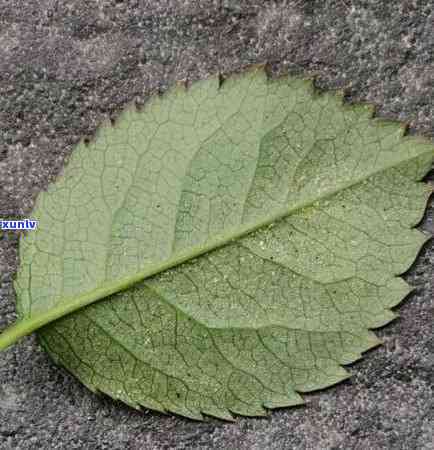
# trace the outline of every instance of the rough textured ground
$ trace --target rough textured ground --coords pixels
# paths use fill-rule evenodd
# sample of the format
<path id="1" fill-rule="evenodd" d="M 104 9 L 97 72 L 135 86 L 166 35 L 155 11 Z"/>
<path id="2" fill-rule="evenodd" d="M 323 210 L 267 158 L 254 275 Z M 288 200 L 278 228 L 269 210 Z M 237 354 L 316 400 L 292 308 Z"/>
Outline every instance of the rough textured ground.
<path id="1" fill-rule="evenodd" d="M 166 89 L 174 80 L 201 78 L 217 72 L 237 71 L 248 64 L 269 61 L 273 73 L 295 72 L 317 76 L 318 87 L 346 89 L 348 101 L 368 101 L 377 105 L 380 116 L 407 121 L 412 130 L 434 137 L 434 4 L 433 0 L 297 1 L 224 1 L 196 0 L 174 1 L 0 0 L 0 217 L 30 214 L 34 198 L 59 173 L 79 136 L 90 135 L 104 118 L 115 113 L 129 100 L 144 102 L 152 92 Z M 234 425 L 215 421 L 197 423 L 176 417 L 137 411 L 90 393 L 70 376 L 53 365 L 30 337 L 0 356 L 0 449 L 277 449 L 433 449 L 433 351 L 434 243 L 429 243 L 406 277 L 417 289 L 400 308 L 401 318 L 379 332 L 386 345 L 367 354 L 364 360 L 352 366 L 353 379 L 327 391 L 307 396 L 307 407 L 274 411 L 267 419 L 239 419 Z M 15 319 L 12 279 L 17 267 L 17 237 L 0 236 L 0 330 Z M 434 233 L 434 208 L 432 200 L 421 228 Z"/>

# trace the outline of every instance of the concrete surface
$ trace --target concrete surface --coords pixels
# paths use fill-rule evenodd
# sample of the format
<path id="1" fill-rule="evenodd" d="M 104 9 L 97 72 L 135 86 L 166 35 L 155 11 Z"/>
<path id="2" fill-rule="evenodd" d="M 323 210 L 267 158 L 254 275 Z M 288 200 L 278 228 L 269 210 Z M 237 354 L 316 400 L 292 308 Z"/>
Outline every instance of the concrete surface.
<path id="1" fill-rule="evenodd" d="M 143 103 L 152 91 L 165 90 L 174 80 L 202 78 L 217 72 L 237 71 L 250 63 L 269 61 L 274 74 L 292 72 L 316 75 L 319 88 L 345 88 L 349 101 L 368 101 L 377 105 L 380 116 L 407 121 L 413 130 L 434 137 L 434 2 L 430 0 L 382 0 L 254 1 L 168 0 L 164 1 L 0 0 L 0 216 L 29 214 L 36 194 L 58 175 L 79 136 L 90 135 L 105 116 L 114 114 L 130 99 Z M 353 379 L 334 388 L 307 397 L 308 407 L 275 411 L 267 419 L 239 419 L 233 424 L 211 421 L 199 424 L 182 418 L 132 410 L 109 399 L 91 394 L 68 374 L 54 366 L 31 337 L 0 356 L 0 449 L 317 449 L 433 449 L 433 348 L 432 319 L 434 288 L 434 243 L 427 244 L 407 277 L 417 290 L 399 309 L 402 317 L 379 332 L 386 345 L 367 354 L 364 360 L 352 366 Z M 0 330 L 15 319 L 12 279 L 17 267 L 17 237 L 4 235 L 0 237 Z M 432 200 L 421 228 L 434 233 Z"/>

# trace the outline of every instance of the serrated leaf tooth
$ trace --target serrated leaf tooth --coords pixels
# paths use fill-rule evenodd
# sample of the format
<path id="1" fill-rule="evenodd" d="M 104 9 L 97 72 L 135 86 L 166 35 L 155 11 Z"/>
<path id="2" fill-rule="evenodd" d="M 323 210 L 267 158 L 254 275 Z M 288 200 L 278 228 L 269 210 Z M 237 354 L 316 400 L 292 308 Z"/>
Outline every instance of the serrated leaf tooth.
<path id="1" fill-rule="evenodd" d="M 365 351 L 367 351 L 380 345 L 384 344 L 384 340 L 378 337 L 374 332 L 370 331 L 368 331 L 367 336 L 367 346 Z"/>
<path id="2" fill-rule="evenodd" d="M 220 408 L 214 405 L 213 406 L 207 405 L 209 406 L 204 407 L 202 411 L 205 414 L 209 416 L 224 420 L 231 422 L 232 422 L 236 421 L 232 414 L 228 410 L 224 408 Z"/>
<path id="3" fill-rule="evenodd" d="M 235 406 L 231 406 L 229 409 L 233 414 L 237 415 L 253 417 L 265 417 L 269 414 L 266 409 L 264 409 L 261 405 L 257 404 L 255 405 L 251 404 L 245 405 L 244 405 L 240 403 Z"/>
<path id="4" fill-rule="evenodd" d="M 293 406 L 300 405 L 304 404 L 305 402 L 302 397 L 295 392 L 291 392 L 288 396 L 282 395 L 277 395 L 264 401 L 263 406 L 267 408 L 277 408 Z"/>
<path id="5" fill-rule="evenodd" d="M 386 286 L 380 288 L 379 293 L 379 298 L 382 304 L 386 308 L 391 308 L 397 305 L 403 301 L 414 289 L 413 287 L 409 285 L 406 281 L 399 277 L 394 277 L 389 280 Z"/>
<path id="6" fill-rule="evenodd" d="M 163 414 L 167 414 L 168 410 L 160 403 L 156 401 L 155 401 L 151 398 L 144 398 L 140 397 L 138 401 L 139 404 L 144 408 L 151 410 L 157 411 Z"/>
<path id="7" fill-rule="evenodd" d="M 181 406 L 169 405 L 168 404 L 167 410 L 171 412 L 194 420 L 203 421 L 204 419 L 203 415 L 201 414 L 199 410 L 192 410 Z"/>
<path id="8" fill-rule="evenodd" d="M 387 309 L 382 311 L 375 316 L 375 317 L 371 319 L 370 324 L 370 328 L 377 328 L 381 327 L 398 318 L 399 314 L 393 311 Z"/>
<path id="9" fill-rule="evenodd" d="M 349 352 L 344 354 L 343 354 L 340 359 L 340 363 L 346 365 L 353 363 L 358 360 L 362 358 L 362 354 L 360 353 L 353 353 Z"/>
<path id="10" fill-rule="evenodd" d="M 346 370 L 342 367 L 338 366 L 334 366 L 331 370 L 324 374 L 324 378 L 315 380 L 312 379 L 302 384 L 296 386 L 297 391 L 302 393 L 306 393 L 312 391 L 323 389 L 330 386 L 350 378 L 351 374 Z"/>

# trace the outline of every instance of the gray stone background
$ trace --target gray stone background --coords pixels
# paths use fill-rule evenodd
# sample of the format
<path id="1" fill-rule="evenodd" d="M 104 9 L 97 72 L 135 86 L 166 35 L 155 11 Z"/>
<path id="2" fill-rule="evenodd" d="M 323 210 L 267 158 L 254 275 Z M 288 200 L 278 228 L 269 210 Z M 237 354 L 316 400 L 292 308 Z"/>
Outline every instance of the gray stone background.
<path id="1" fill-rule="evenodd" d="M 411 131 L 434 137 L 434 1 L 426 0 L 213 1 L 209 0 L 124 1 L 58 0 L 0 0 L 0 217 L 29 215 L 36 195 L 59 175 L 75 143 L 82 135 L 91 135 L 104 117 L 113 116 L 131 99 L 143 104 L 152 92 L 163 91 L 176 80 L 204 78 L 210 74 L 235 72 L 252 63 L 269 62 L 271 73 L 298 73 L 315 76 L 318 88 L 345 90 L 348 101 L 367 101 L 376 104 L 379 116 L 407 121 Z M 307 396 L 307 407 L 277 410 L 264 419 L 239 419 L 233 424 L 210 420 L 202 424 L 173 416 L 164 416 L 149 411 L 137 412 L 107 398 L 94 395 L 49 360 L 31 336 L 0 356 L 0 449 L 8 449 L 312 449 L 433 449 L 433 348 L 434 246 L 431 240 L 405 278 L 417 288 L 399 309 L 401 318 L 378 332 L 386 344 L 368 353 L 364 359 L 350 367 L 354 377 L 336 387 Z M 17 236 L 0 235 L 0 330 L 14 320 L 14 296 L 12 282 L 17 266 Z M 432 200 L 421 228 L 434 233 Z"/>

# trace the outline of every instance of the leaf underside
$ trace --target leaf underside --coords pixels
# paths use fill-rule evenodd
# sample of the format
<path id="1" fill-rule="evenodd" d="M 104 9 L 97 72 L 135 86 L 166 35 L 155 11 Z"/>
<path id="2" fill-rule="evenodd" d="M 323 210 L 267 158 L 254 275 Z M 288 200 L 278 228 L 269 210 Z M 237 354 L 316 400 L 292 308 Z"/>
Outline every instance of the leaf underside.
<path id="1" fill-rule="evenodd" d="M 40 221 L 38 230 L 27 235 L 20 244 L 21 263 L 16 282 L 17 304 L 21 322 L 46 313 L 66 300 L 134 274 L 166 264 L 169 268 L 102 300 L 78 310 L 38 330 L 40 341 L 55 361 L 64 366 L 92 390 L 103 392 L 128 404 L 200 419 L 205 414 L 231 420 L 232 414 L 263 415 L 270 408 L 302 404 L 301 393 L 327 387 L 349 376 L 342 366 L 360 358 L 362 353 L 380 342 L 370 330 L 383 325 L 395 317 L 390 308 L 398 304 L 411 290 L 399 276 L 409 267 L 427 237 L 413 227 L 420 221 L 431 190 L 420 181 L 431 167 L 434 149 L 428 141 L 404 136 L 402 125 L 374 119 L 371 107 L 343 105 L 341 96 L 315 93 L 311 82 L 289 77 L 269 80 L 261 67 L 227 79 L 220 88 L 218 77 L 195 83 L 188 89 L 179 85 L 160 97 L 155 96 L 140 113 L 131 107 L 122 114 L 115 127 L 103 126 L 89 145 L 78 144 L 62 177 L 38 198 L 33 216 Z M 183 264 L 175 264 L 179 253 L 187 255 Z"/>

